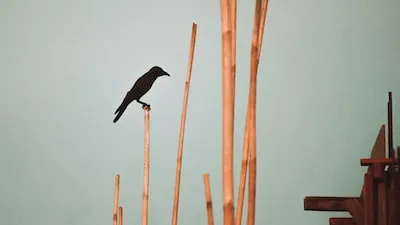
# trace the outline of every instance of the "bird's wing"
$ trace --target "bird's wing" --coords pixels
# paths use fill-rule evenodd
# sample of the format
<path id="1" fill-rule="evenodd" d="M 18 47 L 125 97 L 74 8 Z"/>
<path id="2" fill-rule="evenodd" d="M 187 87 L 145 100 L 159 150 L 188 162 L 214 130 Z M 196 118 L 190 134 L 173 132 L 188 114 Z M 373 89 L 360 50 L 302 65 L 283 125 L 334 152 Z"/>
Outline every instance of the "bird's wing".
<path id="1" fill-rule="evenodd" d="M 135 98 L 140 98 L 149 91 L 152 86 L 154 82 L 156 77 L 150 76 L 152 75 L 147 73 L 145 74 L 137 80 L 130 91 Z"/>

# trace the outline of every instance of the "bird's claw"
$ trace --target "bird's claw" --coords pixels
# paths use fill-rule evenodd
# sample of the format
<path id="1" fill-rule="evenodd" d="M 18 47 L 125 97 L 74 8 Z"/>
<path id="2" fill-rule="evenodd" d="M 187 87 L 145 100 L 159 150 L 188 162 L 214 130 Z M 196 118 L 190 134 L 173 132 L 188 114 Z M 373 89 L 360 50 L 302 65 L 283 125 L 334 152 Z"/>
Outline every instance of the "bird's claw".
<path id="1" fill-rule="evenodd" d="M 150 105 L 147 104 L 143 104 L 142 107 L 143 110 L 146 110 L 150 111 L 151 107 L 150 109 Z"/>

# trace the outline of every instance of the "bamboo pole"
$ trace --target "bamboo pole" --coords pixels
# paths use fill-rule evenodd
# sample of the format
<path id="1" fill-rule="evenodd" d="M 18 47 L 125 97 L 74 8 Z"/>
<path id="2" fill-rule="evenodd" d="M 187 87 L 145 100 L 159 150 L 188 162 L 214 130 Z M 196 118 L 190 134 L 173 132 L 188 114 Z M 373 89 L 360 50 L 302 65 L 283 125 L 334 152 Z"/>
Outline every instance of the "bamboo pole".
<path id="1" fill-rule="evenodd" d="M 185 129 L 186 116 L 187 110 L 189 91 L 190 86 L 191 76 L 195 47 L 197 28 L 197 24 L 192 23 L 192 30 L 190 48 L 189 55 L 187 72 L 186 77 L 184 95 L 184 99 L 182 107 L 181 122 L 178 148 L 177 159 L 175 187 L 174 198 L 172 218 L 172 225 L 177 225 L 178 214 L 179 204 L 180 182 L 181 174 L 182 160 L 183 148 Z"/>
<path id="2" fill-rule="evenodd" d="M 232 79 L 231 77 L 232 85 L 232 91 L 233 99 L 235 99 L 236 87 L 236 38 L 237 18 L 237 0 L 230 0 L 230 8 L 229 6 L 230 12 L 230 16 L 232 35 L 231 34 L 232 42 L 231 46 L 232 48 L 232 53 L 231 51 L 232 57 L 232 64 L 231 62 L 232 70 Z M 232 122 L 231 121 L 233 128 L 232 128 L 234 131 L 234 124 L 235 112 L 233 111 Z M 235 101 L 233 101 L 233 109 L 234 111 L 235 109 Z"/>
<path id="3" fill-rule="evenodd" d="M 150 157 L 150 107 L 146 106 L 145 108 L 144 106 L 144 173 L 143 194 L 142 215 L 142 225 L 148 225 L 148 211 L 149 189 L 149 181 Z"/>
<path id="4" fill-rule="evenodd" d="M 236 64 L 236 37 L 237 19 L 237 0 L 230 0 L 230 17 L 231 21 L 232 39 L 232 62 L 233 78 L 234 76 L 233 81 L 235 81 Z M 233 84 L 233 88 L 235 91 L 235 82 Z"/>
<path id="5" fill-rule="evenodd" d="M 240 181 L 238 191 L 238 196 L 236 208 L 235 225 L 241 225 L 242 220 L 243 206 L 244 198 L 245 194 L 246 180 L 248 163 L 249 147 L 249 113 L 250 111 L 248 106 L 247 108 L 246 119 L 244 136 L 243 147 L 242 158 L 240 176 Z"/>
<path id="6" fill-rule="evenodd" d="M 259 60 L 258 58 L 259 52 L 259 40 L 261 12 L 262 0 L 256 0 L 253 33 L 252 43 L 251 60 L 250 82 L 249 101 L 249 106 L 250 110 L 249 117 L 249 191 L 248 204 L 247 225 L 254 225 L 255 223 L 256 194 L 256 171 L 257 167 L 256 156 L 256 104 L 257 82 L 257 76 Z"/>
<path id="7" fill-rule="evenodd" d="M 246 115 L 245 132 L 243 144 L 243 148 L 241 168 L 240 179 L 238 194 L 237 208 L 236 210 L 235 225 L 241 225 L 242 220 L 243 204 L 244 200 L 246 183 L 249 151 L 249 142 L 250 134 L 249 129 L 250 115 L 250 105 L 248 104 Z M 258 42 L 257 67 L 259 62 L 260 57 L 263 38 L 265 24 L 267 12 L 268 4 L 268 0 L 264 0 L 262 3 L 262 8 Z"/>
<path id="8" fill-rule="evenodd" d="M 123 208 L 121 207 L 119 207 L 118 214 L 118 225 L 123 225 Z"/>
<path id="9" fill-rule="evenodd" d="M 261 18 L 259 31 L 258 46 L 258 58 L 257 56 L 258 62 L 256 63 L 259 63 L 260 56 L 262 47 L 264 31 L 265 29 L 265 24 L 267 15 L 268 5 L 269 1 L 267 0 L 262 0 Z"/>
<path id="10" fill-rule="evenodd" d="M 234 197 L 233 188 L 233 140 L 234 128 L 233 124 L 234 108 L 234 97 L 232 81 L 233 77 L 232 68 L 232 28 L 230 18 L 229 0 L 220 0 L 221 12 L 222 34 L 222 44 L 223 72 L 222 76 L 223 102 L 223 130 L 222 134 L 223 138 L 222 148 L 223 154 L 223 199 L 224 221 L 224 225 L 234 225 L 234 206 L 233 201 Z"/>
<path id="11" fill-rule="evenodd" d="M 209 179 L 209 174 L 204 174 L 203 176 L 203 180 L 205 193 L 206 207 L 207 211 L 208 225 L 214 225 L 213 211 L 212 206 L 212 200 L 210 184 Z"/>
<path id="12" fill-rule="evenodd" d="M 115 177 L 114 197 L 113 217 L 113 225 L 117 225 L 117 217 L 119 201 L 119 190 L 120 180 L 120 176 L 118 173 Z"/>

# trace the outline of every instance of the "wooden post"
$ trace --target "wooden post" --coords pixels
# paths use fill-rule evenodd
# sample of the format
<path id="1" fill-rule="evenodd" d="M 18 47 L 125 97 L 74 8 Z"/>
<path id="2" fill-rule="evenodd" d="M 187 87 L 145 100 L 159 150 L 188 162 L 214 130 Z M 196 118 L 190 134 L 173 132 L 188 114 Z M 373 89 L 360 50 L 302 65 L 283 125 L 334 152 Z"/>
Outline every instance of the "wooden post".
<path id="1" fill-rule="evenodd" d="M 395 179 L 393 179 L 394 177 L 394 163 L 393 165 L 389 165 L 388 174 L 388 178 L 386 181 L 386 189 L 387 193 L 386 198 L 387 196 L 386 203 L 386 208 L 390 210 L 387 211 L 387 221 L 386 221 L 388 225 L 392 225 L 391 223 L 395 220 L 397 212 L 393 211 L 395 205 L 392 198 L 393 196 L 394 190 L 393 190 Z M 392 98 L 392 94 L 390 91 L 388 94 L 387 110 L 388 116 L 387 114 L 388 120 L 388 155 L 390 159 L 395 159 L 395 154 L 393 142 L 393 119 Z"/>
<path id="2" fill-rule="evenodd" d="M 180 182 L 181 175 L 182 159 L 184 139 L 185 127 L 187 109 L 189 92 L 191 76 L 195 47 L 197 28 L 197 24 L 193 23 L 192 26 L 191 42 L 190 47 L 188 65 L 186 77 L 184 95 L 184 99 L 182 107 L 181 124 L 180 128 L 179 143 L 178 147 L 176 173 L 175 184 L 174 201 L 173 206 L 172 221 L 172 225 L 177 225 L 178 215 L 179 204 Z"/>
<path id="3" fill-rule="evenodd" d="M 388 150 L 389 158 L 390 158 L 394 157 L 393 136 L 393 127 L 392 110 L 392 93 L 390 92 L 389 91 L 388 96 L 389 99 L 387 104 L 388 110 L 387 108 L 388 118 Z"/>
<path id="4" fill-rule="evenodd" d="M 375 220 L 376 222 L 375 218 L 374 214 L 375 214 L 374 210 L 375 204 L 375 189 L 373 172 L 370 171 L 365 174 L 364 179 L 364 187 L 363 198 L 364 206 L 363 204 L 364 212 L 364 219 L 365 225 L 376 225 Z M 377 165 L 372 165 L 373 168 Z"/>

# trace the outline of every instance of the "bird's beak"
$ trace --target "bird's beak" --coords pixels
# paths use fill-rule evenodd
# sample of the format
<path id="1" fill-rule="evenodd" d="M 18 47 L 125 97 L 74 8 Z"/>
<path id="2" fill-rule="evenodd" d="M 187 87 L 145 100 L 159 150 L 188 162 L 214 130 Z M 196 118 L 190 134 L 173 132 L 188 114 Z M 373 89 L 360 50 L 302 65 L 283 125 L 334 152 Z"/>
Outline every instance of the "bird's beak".
<path id="1" fill-rule="evenodd" d="M 170 76 L 170 74 L 164 71 L 164 75 L 166 76 Z"/>

